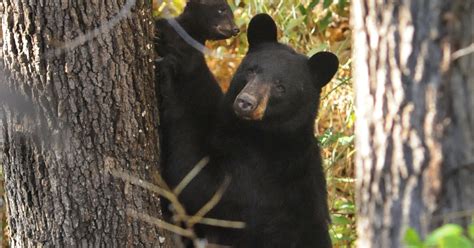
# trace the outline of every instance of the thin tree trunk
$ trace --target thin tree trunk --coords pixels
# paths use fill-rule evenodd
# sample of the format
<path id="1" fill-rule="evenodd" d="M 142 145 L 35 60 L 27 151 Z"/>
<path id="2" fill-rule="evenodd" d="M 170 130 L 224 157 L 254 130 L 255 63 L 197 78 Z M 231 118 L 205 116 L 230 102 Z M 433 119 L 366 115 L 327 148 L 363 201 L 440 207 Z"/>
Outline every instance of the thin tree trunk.
<path id="1" fill-rule="evenodd" d="M 354 31 L 354 46 L 353 59 L 358 117 L 356 130 L 357 144 L 357 191 L 359 247 L 400 247 L 407 227 L 413 227 L 423 235 L 434 228 L 449 213 L 472 210 L 474 206 L 474 92 L 473 55 L 469 54 L 456 59 L 453 52 L 472 43 L 474 35 L 472 24 L 473 2 L 460 0 L 456 1 L 433 0 L 411 1 L 355 0 L 353 4 L 352 15 Z"/>
<path id="2" fill-rule="evenodd" d="M 127 208 L 159 217 L 159 204 L 156 195 L 112 177 L 106 169 L 124 169 L 149 181 L 157 174 L 159 157 L 154 84 L 152 37 L 153 33 L 149 1 L 113 0 L 100 1 L 6 0 L 3 4 L 3 48 L 0 54 L 1 87 L 4 115 L 2 131 L 5 139 L 3 165 L 10 231 L 10 246 L 15 247 L 157 247 L 166 240 L 158 228 L 135 219 L 127 215 Z"/>

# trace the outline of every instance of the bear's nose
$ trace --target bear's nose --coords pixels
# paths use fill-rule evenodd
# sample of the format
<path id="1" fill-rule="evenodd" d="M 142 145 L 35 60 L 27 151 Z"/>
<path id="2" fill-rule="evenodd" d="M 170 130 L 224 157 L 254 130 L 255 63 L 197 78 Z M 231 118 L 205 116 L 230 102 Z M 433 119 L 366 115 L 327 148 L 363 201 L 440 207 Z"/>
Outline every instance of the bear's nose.
<path id="1" fill-rule="evenodd" d="M 235 101 L 235 106 L 237 111 L 243 114 L 248 114 L 252 113 L 255 109 L 257 105 L 257 99 L 253 96 L 249 94 L 245 93 L 243 93 L 238 96 Z"/>
<path id="2" fill-rule="evenodd" d="M 236 36 L 240 31 L 240 29 L 236 26 L 234 26 L 232 30 L 233 36 Z"/>

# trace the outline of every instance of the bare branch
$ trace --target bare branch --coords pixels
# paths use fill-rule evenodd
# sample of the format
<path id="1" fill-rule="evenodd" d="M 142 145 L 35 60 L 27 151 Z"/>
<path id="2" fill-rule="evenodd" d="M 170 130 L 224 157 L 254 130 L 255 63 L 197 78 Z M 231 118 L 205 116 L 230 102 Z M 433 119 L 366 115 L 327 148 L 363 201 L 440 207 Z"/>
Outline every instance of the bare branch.
<path id="1" fill-rule="evenodd" d="M 180 196 L 179 195 L 182 191 L 199 173 L 209 162 L 209 157 L 204 157 L 204 158 L 200 160 L 192 170 L 187 174 L 173 191 L 176 196 Z"/>
<path id="2" fill-rule="evenodd" d="M 133 176 L 126 172 L 113 169 L 107 168 L 108 172 L 113 176 L 132 184 L 143 188 L 158 194 L 168 199 L 175 208 L 176 212 L 173 217 L 179 221 L 183 221 L 189 228 L 198 223 L 206 225 L 228 228 L 240 229 L 245 228 L 245 222 L 223 220 L 212 218 L 204 218 L 203 216 L 208 213 L 211 209 L 215 207 L 222 197 L 230 182 L 230 178 L 226 177 L 223 183 L 216 193 L 213 196 L 210 201 L 201 208 L 195 216 L 191 216 L 187 215 L 184 206 L 179 201 L 176 195 L 169 191 L 146 181 L 140 179 L 140 178 Z M 195 166 L 197 167 L 206 165 L 208 159 L 204 158 Z M 167 187 L 165 183 L 165 187 Z"/>
<path id="3" fill-rule="evenodd" d="M 209 244 L 198 238 L 193 229 L 194 225 L 198 223 L 200 224 L 225 228 L 241 229 L 245 228 L 245 222 L 223 220 L 211 218 L 204 218 L 204 216 L 216 206 L 221 200 L 231 181 L 231 177 L 225 177 L 223 183 L 209 201 L 193 216 L 188 216 L 183 205 L 179 202 L 178 198 L 169 188 L 159 174 L 156 178 L 162 186 L 160 187 L 129 174 L 125 171 L 121 171 L 111 168 L 113 165 L 106 166 L 106 171 L 113 176 L 133 185 L 138 186 L 155 193 L 169 200 L 176 210 L 173 214 L 173 218 L 176 222 L 175 224 L 169 223 L 162 220 L 137 211 L 129 208 L 126 210 L 128 215 L 132 217 L 149 223 L 172 232 L 178 235 L 191 239 L 196 247 L 227 247 L 216 244 Z M 189 183 L 209 162 L 209 158 L 205 157 L 199 162 L 177 187 L 180 193 Z M 186 228 L 181 227 L 179 223 L 183 222 Z"/>
<path id="4" fill-rule="evenodd" d="M 189 220 L 188 219 L 188 223 L 191 227 L 192 226 L 197 223 L 211 210 L 220 202 L 224 193 L 227 189 L 230 183 L 231 179 L 230 177 L 226 176 L 223 183 L 222 184 L 210 200 Z"/>
<path id="5" fill-rule="evenodd" d="M 134 185 L 138 186 L 155 193 L 160 195 L 169 200 L 173 205 L 178 213 L 182 216 L 187 216 L 185 209 L 180 203 L 176 196 L 171 192 L 139 178 L 131 175 L 125 172 L 110 168 L 106 168 L 111 175 L 115 177 L 119 178 Z"/>
<path id="6" fill-rule="evenodd" d="M 156 218 L 153 217 L 146 214 L 140 213 L 134 209 L 128 208 L 126 211 L 129 216 L 159 227 L 177 234 L 191 239 L 195 239 L 196 235 L 192 231 L 184 229 L 180 227 L 166 222 L 160 219 Z"/>
<path id="7" fill-rule="evenodd" d="M 221 227 L 226 228 L 241 229 L 245 228 L 245 223 L 243 222 L 237 221 L 233 221 L 223 220 L 211 218 L 206 218 L 202 217 L 198 222 L 198 223 L 211 226 Z"/>
<path id="8" fill-rule="evenodd" d="M 70 50 L 74 49 L 79 46 L 84 44 L 89 41 L 104 33 L 107 33 L 113 28 L 122 20 L 127 18 L 131 13 L 131 8 L 136 5 L 136 0 L 127 0 L 124 6 L 119 12 L 119 13 L 108 21 L 102 24 L 97 28 L 89 32 L 80 35 L 76 38 L 72 40 L 61 42 L 60 44 L 56 44 L 59 48 L 54 49 L 46 54 L 48 56 L 55 55 L 59 55 L 66 50 Z"/>
<path id="9" fill-rule="evenodd" d="M 459 50 L 458 50 L 452 54 L 452 61 L 456 60 L 464 56 L 467 56 L 469 54 L 474 53 L 474 43 L 471 43 L 470 45 L 466 47 Z"/>
<path id="10" fill-rule="evenodd" d="M 441 220 L 445 223 L 452 222 L 453 220 L 462 218 L 474 216 L 474 209 L 467 209 L 467 210 L 445 213 L 438 215 L 433 216 L 430 220 L 431 222 L 434 220 Z"/>

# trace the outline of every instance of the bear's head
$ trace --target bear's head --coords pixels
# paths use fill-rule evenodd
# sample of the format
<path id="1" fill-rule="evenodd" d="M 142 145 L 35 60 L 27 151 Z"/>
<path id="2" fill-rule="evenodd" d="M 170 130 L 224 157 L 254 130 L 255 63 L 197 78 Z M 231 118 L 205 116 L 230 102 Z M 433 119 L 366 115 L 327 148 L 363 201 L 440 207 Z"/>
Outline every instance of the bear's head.
<path id="1" fill-rule="evenodd" d="M 254 17 L 249 24 L 248 31 L 249 50 L 237 71 L 233 79 L 225 100 L 237 118 L 245 122 L 258 125 L 264 123 L 264 127 L 273 126 L 279 128 L 295 128 L 302 125 L 312 125 L 317 112 L 321 89 L 330 81 L 337 71 L 339 62 L 336 56 L 329 52 L 320 52 L 309 58 L 296 52 L 291 48 L 277 41 L 277 26 L 271 17 L 265 14 L 259 14 Z"/>
<path id="2" fill-rule="evenodd" d="M 194 25 L 195 31 L 200 33 L 200 35 L 208 40 L 220 40 L 229 38 L 238 34 L 239 33 L 239 29 L 235 23 L 233 13 L 226 0 L 189 0 L 186 6 L 184 14 L 192 15 L 191 20 L 195 21 Z"/>

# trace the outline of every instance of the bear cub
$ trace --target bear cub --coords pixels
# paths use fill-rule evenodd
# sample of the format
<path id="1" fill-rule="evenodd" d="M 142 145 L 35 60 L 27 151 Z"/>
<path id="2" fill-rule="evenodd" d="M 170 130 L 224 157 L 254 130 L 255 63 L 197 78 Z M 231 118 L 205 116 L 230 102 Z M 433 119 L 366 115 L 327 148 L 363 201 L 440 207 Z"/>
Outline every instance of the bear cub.
<path id="1" fill-rule="evenodd" d="M 321 89 L 330 81 L 337 71 L 339 62 L 336 56 L 329 52 L 320 52 L 309 58 L 296 52 L 291 48 L 277 41 L 277 28 L 272 18 L 265 14 L 259 14 L 251 20 L 248 30 L 249 50 L 234 76 L 229 89 L 219 106 L 214 134 L 211 142 L 210 163 L 193 181 L 183 193 L 185 204 L 190 213 L 197 211 L 213 194 L 226 177 L 232 179 L 220 202 L 205 217 L 245 222 L 246 226 L 243 230 L 202 226 L 203 231 L 209 242 L 234 247 L 269 247 L 299 248 L 304 247 L 332 247 L 328 231 L 329 217 L 325 176 L 323 171 L 321 155 L 314 134 L 314 121 L 317 115 Z"/>
<path id="2" fill-rule="evenodd" d="M 172 20 L 162 19 L 155 21 L 156 38 L 155 47 L 157 52 L 163 59 L 157 65 L 158 79 L 156 83 L 157 95 L 161 96 L 160 109 L 160 118 L 162 157 L 162 175 L 171 188 L 175 187 L 196 164 L 199 160 L 208 155 L 208 142 L 217 104 L 222 99 L 222 92 L 216 80 L 206 64 L 204 54 L 190 44 L 197 41 L 200 45 L 204 45 L 207 40 L 223 40 L 239 34 L 239 29 L 234 22 L 233 13 L 225 0 L 189 0 L 182 14 Z M 164 206 L 166 212 L 168 206 Z"/>

